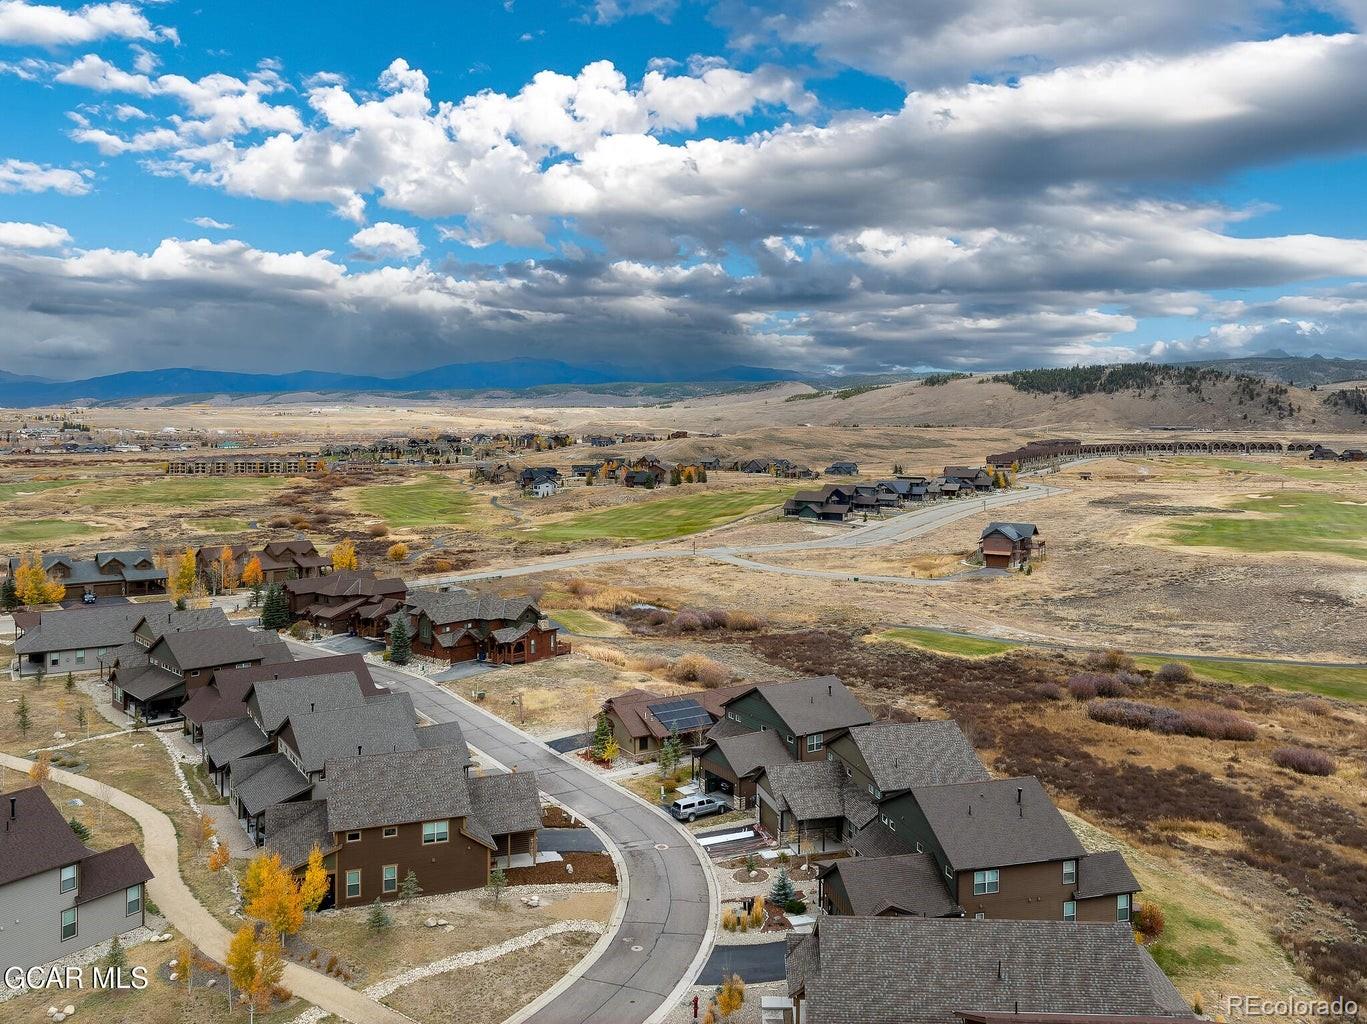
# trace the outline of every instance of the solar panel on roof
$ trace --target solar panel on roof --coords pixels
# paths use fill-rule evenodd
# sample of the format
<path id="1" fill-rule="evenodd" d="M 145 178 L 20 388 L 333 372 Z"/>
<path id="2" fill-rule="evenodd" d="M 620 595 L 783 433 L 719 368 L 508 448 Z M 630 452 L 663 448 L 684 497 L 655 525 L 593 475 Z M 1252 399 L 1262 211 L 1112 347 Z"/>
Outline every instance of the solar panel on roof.
<path id="1" fill-rule="evenodd" d="M 664 728 L 674 733 L 681 733 L 694 730 L 712 723 L 712 716 L 693 699 L 685 698 L 648 706 L 648 710 Z"/>

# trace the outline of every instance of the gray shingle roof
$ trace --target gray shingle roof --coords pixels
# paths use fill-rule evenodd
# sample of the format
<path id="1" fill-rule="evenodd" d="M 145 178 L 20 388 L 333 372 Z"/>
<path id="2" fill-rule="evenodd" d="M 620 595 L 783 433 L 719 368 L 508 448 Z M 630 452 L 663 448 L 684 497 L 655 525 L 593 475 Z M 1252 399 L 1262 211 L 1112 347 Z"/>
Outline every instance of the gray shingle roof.
<path id="1" fill-rule="evenodd" d="M 268 732 L 275 732 L 290 715 L 347 707 L 362 703 L 365 695 L 355 671 L 348 670 L 329 674 L 261 680 L 252 684 L 247 694 L 254 695 L 262 726 Z"/>
<path id="2" fill-rule="evenodd" d="M 865 761 L 878 788 L 885 794 L 920 786 L 987 781 L 990 776 L 955 722 L 946 720 L 905 723 L 877 723 L 850 730 L 850 736 Z"/>
<path id="3" fill-rule="evenodd" d="M 0 814 L 8 823 L 0 828 L 0 885 L 80 861 L 90 853 L 77 838 L 52 802 L 39 787 L 28 787 L 4 794 L 0 799 Z M 15 800 L 15 819 L 9 823 L 10 800 Z"/>
<path id="4" fill-rule="evenodd" d="M 75 901 L 78 906 L 151 880 L 153 873 L 134 844 L 127 844 L 85 857 L 78 870 L 79 886 Z"/>
<path id="5" fill-rule="evenodd" d="M 84 559 L 62 554 L 43 555 L 42 563 L 45 570 L 59 563 L 69 567 L 70 573 L 62 582 L 69 586 L 115 582 L 121 579 L 166 579 L 167 573 L 154 567 L 143 570 L 134 570 L 134 564 L 139 561 L 153 562 L 153 555 L 148 549 L 100 553 L 93 557 Z M 116 559 L 123 564 L 130 572 L 115 571 L 103 572 L 100 570 Z M 10 563 L 11 574 L 19 560 L 11 556 Z"/>
<path id="6" fill-rule="evenodd" d="M 1138 892 L 1141 888 L 1121 853 L 1116 850 L 1087 854 L 1079 860 L 1075 894 L 1079 899 Z"/>
<path id="7" fill-rule="evenodd" d="M 265 811 L 263 822 L 267 848 L 280 854 L 282 863 L 291 869 L 305 864 L 315 844 L 326 854 L 333 845 L 333 837 L 327 828 L 326 801 L 314 799 L 294 801 L 273 805 Z"/>
<path id="8" fill-rule="evenodd" d="M 425 749 L 440 747 L 452 747 L 466 752 L 466 765 L 471 763 L 468 754 L 468 748 L 460 723 L 452 721 L 444 723 L 436 723 L 416 728 L 416 736 L 419 747 Z"/>
<path id="9" fill-rule="evenodd" d="M 270 744 L 270 740 L 251 718 L 238 718 L 208 722 L 203 725 L 205 755 L 217 766 L 224 766 L 237 759 L 264 749 Z"/>
<path id="10" fill-rule="evenodd" d="M 872 717 L 836 676 L 821 676 L 792 681 L 761 684 L 754 688 L 774 710 L 794 734 L 798 736 L 867 724 L 872 721 Z M 728 703 L 741 699 L 743 694 Z"/>
<path id="11" fill-rule="evenodd" d="M 924 853 L 911 853 L 899 856 L 871 858 L 862 856 L 835 861 L 822 872 L 822 877 L 838 876 L 849 899 L 852 913 L 857 916 L 874 916 L 894 909 L 905 913 L 928 917 L 943 917 L 956 915 L 962 912 L 946 889 L 942 875 L 931 855 Z"/>
<path id="12" fill-rule="evenodd" d="M 1083 857 L 1085 851 L 1041 785 L 1033 776 L 982 782 L 914 788 L 911 792 L 953 869 L 960 871 Z"/>
<path id="13" fill-rule="evenodd" d="M 1036 535 L 1038 531 L 1036 525 L 1029 523 L 991 522 L 982 530 L 981 539 L 995 532 L 1000 532 L 1012 541 L 1022 541 Z"/>
<path id="14" fill-rule="evenodd" d="M 130 696 L 143 701 L 150 700 L 173 689 L 184 685 L 183 679 L 173 673 L 155 666 L 135 665 L 120 668 L 116 678 L 117 686 Z"/>
<path id="15" fill-rule="evenodd" d="M 493 836 L 536 830 L 540 825 L 540 806 L 536 775 L 532 773 L 500 773 L 471 778 L 467 781 L 471 805 L 471 816 Z"/>
<path id="16" fill-rule="evenodd" d="M 1064 1013 L 1193 1019 L 1189 1008 L 1125 925 L 1082 924 L 1057 921 L 968 920 L 953 918 L 883 917 L 823 917 L 814 932 L 789 948 L 787 959 L 789 992 L 805 989 L 805 1020 L 811 1024 L 959 1024 L 962 1011 L 1003 1011 L 1023 1014 Z"/>
<path id="17" fill-rule="evenodd" d="M 407 694 L 395 693 L 370 698 L 362 704 L 291 715 L 288 722 L 293 735 L 295 749 L 307 772 L 322 771 L 326 762 L 333 758 L 394 751 L 412 751 L 418 747 L 414 712 L 411 699 Z"/>
<path id="18" fill-rule="evenodd" d="M 115 648 L 130 641 L 136 624 L 154 608 L 171 609 L 169 604 L 140 605 L 122 604 L 69 609 L 41 613 L 37 625 L 27 630 L 14 644 L 15 653 L 21 655 L 83 649 L 88 649 L 93 663 L 94 648 Z"/>
<path id="19" fill-rule="evenodd" d="M 835 761 L 795 761 L 765 767 L 769 790 L 781 808 L 787 808 L 801 821 L 829 818 L 847 818 L 858 828 L 865 826 L 877 815 L 877 807 L 870 795 L 847 780 L 843 766 Z"/>
<path id="20" fill-rule="evenodd" d="M 337 832 L 420 821 L 461 818 L 470 815 L 471 801 L 465 778 L 466 751 L 450 747 L 334 758 L 328 762 L 327 826 L 330 831 Z"/>
<path id="21" fill-rule="evenodd" d="M 154 647 L 163 645 L 177 665 L 184 670 L 199 669 L 243 662 L 256 662 L 263 657 L 262 646 L 280 642 L 278 637 L 270 637 L 244 626 L 228 626 L 166 632 Z"/>
<path id="22" fill-rule="evenodd" d="M 240 758 L 232 762 L 230 767 L 233 792 L 241 802 L 249 815 L 256 815 L 273 805 L 303 795 L 312 787 L 309 781 L 283 754 L 270 753 Z"/>
<path id="23" fill-rule="evenodd" d="M 851 849 L 861 857 L 870 858 L 897 856 L 913 852 L 915 846 L 890 829 L 879 820 L 875 820 L 856 833 L 850 843 Z"/>
<path id="24" fill-rule="evenodd" d="M 426 612 L 433 621 L 439 623 L 452 623 L 463 620 L 470 621 L 500 619 L 509 620 L 517 618 L 530 608 L 535 609 L 537 605 L 528 597 L 505 598 L 491 593 L 479 594 L 461 589 L 441 591 L 419 589 L 409 591 L 405 600 L 407 605 L 417 611 Z"/>
<path id="25" fill-rule="evenodd" d="M 759 732 L 746 732 L 735 735 L 718 737 L 713 741 L 716 748 L 739 778 L 743 778 L 763 767 L 791 762 L 792 757 L 782 740 L 772 731 Z"/>

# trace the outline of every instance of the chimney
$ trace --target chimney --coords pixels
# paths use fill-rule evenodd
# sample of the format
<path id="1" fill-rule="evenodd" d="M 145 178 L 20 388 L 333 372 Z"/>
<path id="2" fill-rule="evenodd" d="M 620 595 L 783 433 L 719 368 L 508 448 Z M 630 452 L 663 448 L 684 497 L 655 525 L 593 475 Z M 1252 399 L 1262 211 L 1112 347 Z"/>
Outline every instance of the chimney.
<path id="1" fill-rule="evenodd" d="M 357 752 L 358 756 L 362 754 L 362 746 L 358 744 L 357 748 Z"/>
<path id="2" fill-rule="evenodd" d="M 9 798 L 10 812 L 8 817 L 12 820 L 16 819 L 17 815 L 17 799 L 14 795 Z"/>
<path id="3" fill-rule="evenodd" d="M 316 704 L 314 702 L 310 702 L 310 713 L 314 712 L 316 708 Z"/>
<path id="4" fill-rule="evenodd" d="M 829 684 L 828 685 L 828 696 L 833 696 L 833 686 Z"/>
<path id="5" fill-rule="evenodd" d="M 997 980 L 1002 981 L 1006 980 L 1003 961 L 999 958 L 997 969 Z"/>
<path id="6" fill-rule="evenodd" d="M 1023 787 L 1017 787 L 1017 800 L 1019 817 L 1023 818 Z"/>

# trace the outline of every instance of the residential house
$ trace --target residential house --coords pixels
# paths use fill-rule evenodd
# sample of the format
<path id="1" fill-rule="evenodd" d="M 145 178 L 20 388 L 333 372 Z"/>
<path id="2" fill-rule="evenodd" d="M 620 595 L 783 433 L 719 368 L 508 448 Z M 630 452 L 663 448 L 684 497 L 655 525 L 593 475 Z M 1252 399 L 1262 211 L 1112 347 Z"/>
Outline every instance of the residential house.
<path id="1" fill-rule="evenodd" d="M 916 850 L 933 856 L 951 898 L 971 917 L 1128 923 L 1139 886 L 1121 858 L 1098 854 L 1088 855 L 1037 779 L 1030 777 L 940 785 L 917 786 L 879 804 L 880 821 Z"/>
<path id="2" fill-rule="evenodd" d="M 1015 522 L 991 522 L 983 530 L 980 536 L 979 552 L 986 567 L 1015 569 L 1045 556 L 1045 542 L 1035 524 Z"/>
<path id="3" fill-rule="evenodd" d="M 604 464 L 601 460 L 596 462 L 582 463 L 576 463 L 571 466 L 571 471 L 573 477 L 580 478 L 590 478 L 598 476 Z"/>
<path id="4" fill-rule="evenodd" d="M 785 959 L 789 995 L 793 1001 L 792 1024 L 1075 1024 L 1182 1024 L 1196 1019 L 1181 996 L 1126 925 L 1088 925 L 1056 921 L 976 921 L 934 917 L 880 916 L 858 917 L 821 917 L 810 934 L 790 937 Z"/>
<path id="5" fill-rule="evenodd" d="M 1360 462 L 1367 461 L 1367 453 L 1363 449 L 1355 448 L 1350 448 L 1343 451 L 1339 456 L 1339 461 L 1352 462 Z"/>
<path id="6" fill-rule="evenodd" d="M 829 484 L 816 491 L 800 491 L 784 502 L 783 511 L 784 516 L 816 521 L 845 521 L 854 509 L 855 495 L 854 489 L 847 485 Z"/>
<path id="7" fill-rule="evenodd" d="M 757 776 L 758 824 L 769 836 L 783 843 L 819 845 L 821 849 L 852 844 L 873 823 L 886 829 L 890 821 L 880 814 L 880 803 L 916 786 L 989 780 L 988 773 L 954 721 L 858 724 L 827 737 L 825 762 L 812 760 L 791 764 L 771 764 Z"/>
<path id="8" fill-rule="evenodd" d="M 178 612 L 167 602 L 151 604 L 97 604 L 93 607 L 77 606 L 57 611 L 45 611 L 15 615 L 15 624 L 21 631 L 14 645 L 21 675 L 100 671 L 112 661 L 112 652 L 133 641 L 133 630 L 146 619 L 145 630 L 187 626 L 227 625 L 228 618 L 220 607 Z"/>
<path id="9" fill-rule="evenodd" d="M 1309 455 L 1310 461 L 1332 461 L 1339 459 L 1339 454 L 1332 449 L 1316 445 Z"/>
<path id="10" fill-rule="evenodd" d="M 601 711 L 611 724 L 614 737 L 623 753 L 637 762 L 649 761 L 658 756 L 661 745 L 672 736 L 691 747 L 705 742 L 705 734 L 725 716 L 724 702 L 748 688 L 742 685 L 699 690 L 667 697 L 644 690 L 634 689 L 604 700 Z"/>
<path id="11" fill-rule="evenodd" d="M 184 721 L 184 732 L 203 749 L 206 725 L 211 722 L 237 722 L 248 717 L 247 696 L 254 684 L 268 680 L 290 680 L 321 676 L 346 676 L 348 684 L 355 681 L 357 698 L 383 692 L 374 682 L 362 654 L 347 654 L 284 663 L 266 664 L 216 671 L 205 686 L 198 688 L 179 709 Z"/>
<path id="12" fill-rule="evenodd" d="M 310 455 L 261 454 L 257 455 L 225 456 L 202 456 L 170 461 L 167 465 L 166 471 L 168 475 L 187 476 L 278 475 L 320 475 L 328 472 L 328 462 L 320 456 Z"/>
<path id="13" fill-rule="evenodd" d="M 824 470 L 827 475 L 838 475 L 849 476 L 858 475 L 859 471 L 858 463 L 846 461 L 839 461 L 833 463 Z"/>
<path id="14" fill-rule="evenodd" d="M 510 483 L 518 477 L 519 471 L 509 463 L 484 462 L 476 462 L 472 473 L 474 481 L 496 484 Z"/>
<path id="15" fill-rule="evenodd" d="M 609 447 L 617 444 L 617 440 L 613 437 L 602 435 L 591 434 L 585 435 L 580 440 L 594 447 Z"/>
<path id="16" fill-rule="evenodd" d="M 341 570 L 326 575 L 288 580 L 283 585 L 292 617 L 305 619 L 316 627 L 327 629 L 334 633 L 350 633 L 363 636 L 383 637 L 389 618 L 402 607 L 408 589 L 401 578 L 378 578 L 374 570 Z"/>
<path id="17" fill-rule="evenodd" d="M 837 677 L 829 676 L 748 686 L 722 704 L 725 716 L 707 735 L 707 742 L 698 757 L 705 792 L 725 793 L 740 810 L 753 806 L 759 774 L 768 766 L 795 760 L 826 761 L 825 739 L 853 726 L 867 724 L 872 718 Z"/>
<path id="18" fill-rule="evenodd" d="M 934 859 L 928 853 L 913 853 L 892 856 L 844 858 L 832 861 L 821 868 L 818 878 L 818 902 L 824 914 L 864 917 L 894 916 L 943 917 L 963 917 L 963 910 L 949 895 Z"/>
<path id="19" fill-rule="evenodd" d="M 274 633 L 264 633 L 242 626 L 221 625 L 204 628 L 167 629 L 146 648 L 135 629 L 135 643 L 120 648 L 113 660 L 107 682 L 111 690 L 111 703 L 131 717 L 151 722 L 178 717 L 178 707 L 197 689 L 208 684 L 213 674 L 222 668 L 243 668 L 268 662 L 288 662 L 293 660 L 287 646 Z"/>
<path id="20" fill-rule="evenodd" d="M 625 487 L 660 487 L 668 485 L 675 467 L 672 463 L 652 462 L 635 469 L 629 469 L 621 474 L 621 481 Z"/>
<path id="21" fill-rule="evenodd" d="M 331 572 L 331 558 L 319 553 L 310 539 L 300 537 L 294 539 L 268 542 L 259 551 L 244 543 L 227 546 L 234 563 L 236 575 L 240 578 L 247 565 L 254 559 L 258 560 L 262 570 L 263 581 L 267 586 L 293 579 L 313 578 Z M 198 548 L 195 554 L 197 571 L 204 580 L 212 580 L 221 574 L 221 560 L 224 546 L 209 546 Z"/>
<path id="22" fill-rule="evenodd" d="M 983 467 L 946 466 L 943 474 L 946 480 L 958 482 L 961 488 L 969 488 L 976 492 L 982 493 L 991 492 L 993 485 L 993 479 L 990 473 Z"/>
<path id="23" fill-rule="evenodd" d="M 0 814 L 5 817 L 0 839 L 0 958 L 5 966 L 26 969 L 67 957 L 143 926 L 145 917 L 145 885 L 154 877 L 136 846 L 130 843 L 97 853 L 84 846 L 42 788 L 34 786 L 11 791 L 0 797 Z"/>
<path id="24" fill-rule="evenodd" d="M 399 614 L 406 616 L 414 654 L 451 661 L 489 661 L 495 664 L 522 664 L 570 652 L 570 645 L 558 639 L 558 627 L 545 617 L 531 597 L 503 597 L 455 588 L 410 591 Z"/>
<path id="25" fill-rule="evenodd" d="M 152 553 L 145 548 L 122 551 L 100 552 L 86 559 L 59 553 L 43 555 L 42 565 L 50 579 L 65 585 L 67 598 L 90 594 L 96 597 L 119 596 L 128 597 L 161 594 L 166 592 L 167 572 L 155 565 Z M 24 559 L 16 556 L 9 559 L 8 570 L 12 578 Z"/>
<path id="26" fill-rule="evenodd" d="M 550 484 L 552 489 L 550 493 L 559 487 L 562 481 L 561 473 L 557 468 L 548 466 L 539 467 L 525 467 L 520 470 L 517 477 L 518 486 L 529 493 L 540 484 Z"/>
<path id="27" fill-rule="evenodd" d="M 318 799 L 276 805 L 265 814 L 268 844 L 291 868 L 302 869 L 314 845 L 324 853 L 332 890 L 324 906 L 354 907 L 398 898 L 404 878 L 412 871 L 425 896 L 484 887 L 494 867 L 535 863 L 540 806 L 535 773 L 492 774 L 470 778 L 468 772 L 470 761 L 464 744 L 340 757 L 328 760 L 326 793 Z"/>

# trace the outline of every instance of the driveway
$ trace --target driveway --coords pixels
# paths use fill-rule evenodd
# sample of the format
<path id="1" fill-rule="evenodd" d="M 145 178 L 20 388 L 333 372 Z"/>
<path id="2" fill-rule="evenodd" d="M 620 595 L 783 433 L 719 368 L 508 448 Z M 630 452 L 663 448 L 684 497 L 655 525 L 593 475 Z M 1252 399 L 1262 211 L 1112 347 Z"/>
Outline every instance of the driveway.
<path id="1" fill-rule="evenodd" d="M 336 655 L 361 653 L 359 654 L 373 653 L 384 650 L 383 642 L 360 636 L 342 635 L 333 636 L 319 641 L 314 645 Z"/>
<path id="2" fill-rule="evenodd" d="M 499 666 L 487 662 L 470 661 L 453 664 L 451 667 L 431 676 L 432 679 L 441 682 L 449 682 L 477 676 L 496 670 Z"/>
<path id="3" fill-rule="evenodd" d="M 618 850 L 625 866 L 627 898 L 624 913 L 611 936 L 610 955 L 600 955 L 545 1005 L 525 1019 L 532 1024 L 642 1024 L 658 1012 L 666 1012 L 692 982 L 706 955 L 713 924 L 712 879 L 697 848 L 672 820 L 605 779 L 562 758 L 540 742 L 436 684 L 390 666 L 374 666 L 371 672 L 382 686 L 411 693 L 417 711 L 434 722 L 458 721 L 470 746 L 510 769 L 537 772 L 539 789 L 600 828 Z M 303 644 L 290 644 L 299 657 L 321 656 Z"/>
<path id="4" fill-rule="evenodd" d="M 785 940 L 771 943 L 716 946 L 697 980 L 698 985 L 718 985 L 731 974 L 738 974 L 747 984 L 784 980 L 786 976 L 784 959 L 786 947 Z"/>
<path id="5" fill-rule="evenodd" d="M 559 753 L 568 753 L 589 747 L 593 743 L 594 733 L 584 732 L 567 736 L 563 736 L 545 741 L 547 746 Z"/>
<path id="6" fill-rule="evenodd" d="M 604 845 L 594 832 L 587 828 L 543 828 L 537 832 L 537 849 L 562 853 L 571 852 L 604 852 Z"/>

